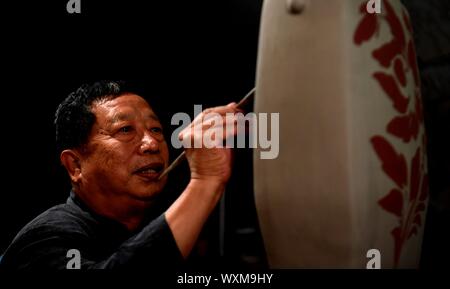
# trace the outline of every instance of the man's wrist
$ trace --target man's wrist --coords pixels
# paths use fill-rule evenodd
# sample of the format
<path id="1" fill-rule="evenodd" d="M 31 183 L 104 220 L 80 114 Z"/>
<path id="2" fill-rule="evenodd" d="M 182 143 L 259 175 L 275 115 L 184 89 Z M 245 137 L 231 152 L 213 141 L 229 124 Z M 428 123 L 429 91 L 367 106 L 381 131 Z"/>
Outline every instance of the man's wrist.
<path id="1" fill-rule="evenodd" d="M 212 193 L 221 195 L 223 192 L 225 188 L 225 183 L 222 181 L 217 179 L 207 178 L 204 179 L 200 178 L 191 177 L 189 184 L 190 187 L 197 188 L 207 192 L 211 192 Z"/>

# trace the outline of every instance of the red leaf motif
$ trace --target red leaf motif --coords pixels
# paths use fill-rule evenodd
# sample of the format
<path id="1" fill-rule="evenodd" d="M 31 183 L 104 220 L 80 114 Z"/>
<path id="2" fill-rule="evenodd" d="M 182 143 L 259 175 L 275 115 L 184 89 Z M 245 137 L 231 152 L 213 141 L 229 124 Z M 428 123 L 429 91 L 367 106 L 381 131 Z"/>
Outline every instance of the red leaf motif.
<path id="1" fill-rule="evenodd" d="M 413 72 L 414 80 L 416 87 L 419 87 L 420 83 L 419 82 L 419 74 L 417 62 L 416 54 L 414 45 L 412 40 L 410 40 L 408 46 L 408 63 Z"/>
<path id="2" fill-rule="evenodd" d="M 401 58 L 397 58 L 395 61 L 394 66 L 395 75 L 400 82 L 400 83 L 404 88 L 406 84 L 406 79 L 404 67 Z"/>
<path id="3" fill-rule="evenodd" d="M 409 234 L 407 239 L 410 239 L 413 235 L 417 235 L 417 227 L 415 226 L 413 226 Z"/>
<path id="4" fill-rule="evenodd" d="M 415 210 L 415 214 L 419 213 L 420 212 L 425 210 L 425 208 L 426 208 L 424 203 L 422 202 L 420 203 L 419 203 Z"/>
<path id="5" fill-rule="evenodd" d="M 399 227 L 395 227 L 391 232 L 391 233 L 394 238 L 394 266 L 396 267 L 398 264 L 402 248 L 403 244 L 403 241 L 401 237 L 401 228 Z"/>
<path id="6" fill-rule="evenodd" d="M 402 52 L 402 49 L 399 43 L 399 42 L 394 39 L 390 42 L 373 51 L 372 55 L 383 67 L 388 68 L 395 57 L 396 56 Z"/>
<path id="7" fill-rule="evenodd" d="M 389 194 L 378 201 L 379 205 L 385 210 L 400 217 L 402 215 L 403 203 L 403 197 L 402 192 L 397 189 L 392 189 Z"/>
<path id="8" fill-rule="evenodd" d="M 386 12 L 386 19 L 389 24 L 392 35 L 393 34 L 395 41 L 398 41 L 401 49 L 402 50 L 404 49 L 406 41 L 405 40 L 405 36 L 402 25 L 400 20 L 397 16 L 395 12 L 395 11 L 387 0 L 384 0 L 384 8 Z"/>
<path id="9" fill-rule="evenodd" d="M 379 83 L 382 87 L 385 92 L 390 98 L 394 102 L 394 107 L 397 111 L 401 113 L 405 113 L 408 105 L 409 99 L 404 96 L 401 92 L 399 88 L 397 83 L 393 77 L 393 76 L 386 74 L 382 72 L 376 72 L 373 76 Z"/>
<path id="10" fill-rule="evenodd" d="M 402 154 L 397 154 L 393 147 L 384 137 L 380 136 L 374 136 L 371 140 L 373 146 L 378 156 L 382 162 L 382 168 L 385 173 L 401 188 L 406 185 L 407 177 L 407 166 L 405 158 Z"/>
<path id="11" fill-rule="evenodd" d="M 354 43 L 358 45 L 360 45 L 364 42 L 370 40 L 378 29 L 378 25 L 377 16 L 374 15 L 376 14 L 371 14 L 367 13 L 360 22 L 354 35 Z"/>
<path id="12" fill-rule="evenodd" d="M 419 225 L 417 226 L 421 226 L 422 223 L 420 214 L 417 214 L 414 219 L 413 223 Z"/>
<path id="13" fill-rule="evenodd" d="M 411 168 L 410 190 L 410 196 L 409 200 L 412 201 L 416 199 L 419 190 L 420 180 L 420 156 L 421 156 L 420 152 L 420 148 L 418 148 L 413 158 Z"/>
<path id="14" fill-rule="evenodd" d="M 390 69 L 393 65 L 393 75 L 377 71 L 373 76 L 378 82 L 383 90 L 391 100 L 395 110 L 401 114 L 390 121 L 387 127 L 389 133 L 400 138 L 405 142 L 409 142 L 412 138 L 417 139 L 423 119 L 422 103 L 420 93 L 420 81 L 415 48 L 411 38 L 407 44 L 407 33 L 413 33 L 408 12 L 404 9 L 397 15 L 390 0 L 383 0 L 383 9 L 385 13 L 371 20 L 366 13 L 366 0 L 360 7 L 360 12 L 364 15 L 358 26 L 354 36 L 354 42 L 359 45 L 372 38 L 379 29 L 380 21 L 386 20 L 392 35 L 392 40 L 373 51 L 372 56 L 382 67 Z M 422 147 L 417 149 L 411 163 L 411 172 L 409 172 L 407 163 L 403 154 L 397 152 L 390 142 L 382 136 L 375 136 L 371 138 L 372 145 L 380 161 L 384 173 L 392 179 L 398 187 L 393 189 L 377 203 L 386 211 L 399 217 L 399 226 L 393 229 L 391 233 L 394 239 L 394 266 L 397 267 L 399 262 L 403 245 L 406 240 L 418 233 L 418 229 L 422 224 L 421 212 L 425 211 L 426 207 L 424 202 L 429 194 L 428 177 L 425 173 L 422 179 L 422 174 L 426 168 L 424 152 L 426 148 L 425 134 L 422 134 Z M 403 89 L 408 84 L 406 72 L 412 71 L 415 84 L 415 95 L 410 96 L 414 102 L 412 111 L 408 111 L 410 99 L 404 95 Z M 402 216 L 404 203 L 403 197 L 409 198 L 408 216 Z M 409 180 L 408 196 L 402 195 Z"/>
<path id="15" fill-rule="evenodd" d="M 409 142 L 412 136 L 411 123 L 411 117 L 407 115 L 403 116 L 398 116 L 391 120 L 387 127 L 387 131 L 393 135 L 400 138 L 405 142 Z"/>
<path id="16" fill-rule="evenodd" d="M 429 179 L 427 174 L 425 174 L 422 181 L 421 191 L 419 199 L 420 201 L 424 201 L 427 197 L 429 193 Z"/>

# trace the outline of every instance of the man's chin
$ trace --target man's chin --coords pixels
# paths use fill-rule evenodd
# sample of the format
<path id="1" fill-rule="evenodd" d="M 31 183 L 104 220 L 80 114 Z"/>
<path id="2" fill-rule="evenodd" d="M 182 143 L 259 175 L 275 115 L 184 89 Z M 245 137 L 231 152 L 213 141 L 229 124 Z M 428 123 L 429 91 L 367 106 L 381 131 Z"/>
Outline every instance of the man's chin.
<path id="1" fill-rule="evenodd" d="M 164 187 L 164 184 L 160 183 L 147 183 L 145 184 L 141 183 L 137 183 L 132 186 L 134 189 L 128 193 L 134 199 L 139 201 L 148 202 L 153 202 L 159 199 Z"/>
<path id="2" fill-rule="evenodd" d="M 149 202 L 153 202 L 159 199 L 160 197 L 160 193 L 158 192 L 155 192 L 151 193 L 145 193 L 135 194 L 134 193 L 133 198 L 140 201 Z"/>

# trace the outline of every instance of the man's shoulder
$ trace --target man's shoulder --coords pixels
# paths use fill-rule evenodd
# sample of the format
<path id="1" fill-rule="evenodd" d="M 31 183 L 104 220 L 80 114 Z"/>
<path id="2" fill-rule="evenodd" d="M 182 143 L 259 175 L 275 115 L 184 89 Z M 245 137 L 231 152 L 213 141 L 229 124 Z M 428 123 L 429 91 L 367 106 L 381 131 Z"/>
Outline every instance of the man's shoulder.
<path id="1" fill-rule="evenodd" d="M 66 250 L 65 247 L 75 243 L 81 246 L 82 242 L 85 241 L 89 233 L 87 229 L 85 217 L 83 211 L 69 203 L 54 206 L 40 214 L 23 227 L 18 233 L 8 247 L 4 254 L 0 267 L 18 268 L 23 264 L 28 264 L 31 258 L 37 259 L 44 258 L 51 252 L 55 253 L 59 250 Z"/>
<path id="2" fill-rule="evenodd" d="M 78 232 L 82 234 L 85 234 L 88 227 L 86 224 L 86 216 L 77 208 L 66 203 L 63 203 L 52 207 L 40 214 L 23 227 L 19 232 L 16 237 L 17 238 L 37 233 L 41 234 L 70 233 L 72 234 Z"/>

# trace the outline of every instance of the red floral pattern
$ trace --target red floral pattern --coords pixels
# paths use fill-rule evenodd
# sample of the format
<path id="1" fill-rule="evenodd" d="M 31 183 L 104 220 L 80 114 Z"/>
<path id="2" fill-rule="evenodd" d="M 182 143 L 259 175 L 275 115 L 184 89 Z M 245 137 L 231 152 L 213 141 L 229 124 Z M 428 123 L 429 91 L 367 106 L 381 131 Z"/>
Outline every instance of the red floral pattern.
<path id="1" fill-rule="evenodd" d="M 384 210 L 398 217 L 398 224 L 391 232 L 394 239 L 394 266 L 398 266 L 403 246 L 412 236 L 418 233 L 419 227 L 423 225 L 422 217 L 426 207 L 426 200 L 429 192 L 426 162 L 426 141 L 423 126 L 423 117 L 421 99 L 419 74 L 414 47 L 412 39 L 407 40 L 405 31 L 411 36 L 412 28 L 407 14 L 404 9 L 400 18 L 396 13 L 389 0 L 383 0 L 384 13 L 379 15 L 367 13 L 365 1 L 360 8 L 362 18 L 358 25 L 354 35 L 354 42 L 358 47 L 379 35 L 380 26 L 384 20 L 388 25 L 393 39 L 372 51 L 372 56 L 380 65 L 383 70 L 375 72 L 373 76 L 389 99 L 398 115 L 391 119 L 386 128 L 387 133 L 407 143 L 414 141 L 419 144 L 412 159 L 408 164 L 404 154 L 396 149 L 388 139 L 381 135 L 376 135 L 371 138 L 371 143 L 374 150 L 381 162 L 383 172 L 396 184 L 378 203 Z M 405 95 L 404 89 L 407 85 L 408 73 L 412 73 L 412 77 L 414 81 L 414 95 Z M 395 72 L 391 75 L 387 70 Z"/>

